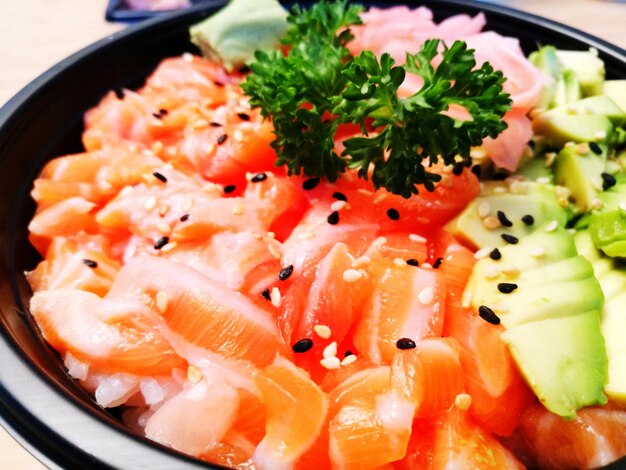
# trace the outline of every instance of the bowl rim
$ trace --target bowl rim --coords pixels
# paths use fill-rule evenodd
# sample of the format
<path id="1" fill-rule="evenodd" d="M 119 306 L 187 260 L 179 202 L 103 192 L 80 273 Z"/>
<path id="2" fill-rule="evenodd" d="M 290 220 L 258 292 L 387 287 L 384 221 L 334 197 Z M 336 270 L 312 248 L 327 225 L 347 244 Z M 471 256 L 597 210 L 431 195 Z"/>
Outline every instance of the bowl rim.
<path id="1" fill-rule="evenodd" d="M 33 362 L 20 348 L 2 325 L 0 329 L 0 365 L 8 364 L 20 373 L 18 378 L 13 377 L 8 381 L 8 374 L 0 369 L 0 423 L 17 441 L 46 466 L 53 468 L 84 466 L 87 462 L 90 468 L 124 468 L 124 466 L 112 466 L 108 462 L 115 445 L 132 443 L 137 452 L 156 451 L 159 461 L 150 468 L 221 468 L 192 458 L 126 431 L 123 426 L 112 419 L 107 420 L 93 411 L 71 399 L 57 385 L 50 382 Z M 181 21 L 189 22 L 203 15 L 211 13 L 225 4 L 225 0 L 209 0 L 202 4 L 163 15 L 129 27 L 105 37 L 81 49 L 54 65 L 30 82 L 0 108 L 0 137 L 10 128 L 23 110 L 36 100 L 46 84 L 59 77 L 94 53 L 150 30 L 158 31 L 166 25 Z M 414 6 L 423 4 L 435 11 L 447 8 L 469 13 L 484 12 L 489 19 L 509 20 L 531 28 L 566 36 L 573 41 L 596 49 L 624 70 L 626 66 L 626 51 L 620 47 L 592 35 L 550 19 L 502 5 L 471 0 L 428 0 L 424 2 L 410 1 L 365 1 L 361 3 L 382 7 L 403 4 Z M 85 439 L 67 440 L 68 434 L 58 430 L 60 426 L 67 425 L 69 421 L 63 417 L 64 412 L 79 416 L 80 422 L 98 426 L 113 442 L 105 449 L 97 448 Z M 52 416 L 46 416 L 45 406 L 35 407 L 29 400 L 27 391 L 31 387 L 58 401 L 59 412 Z M 13 284 L 6 293 L 17 299 L 17 287 Z M 12 259 L 3 260 L 10 266 Z M 0 154 L 0 161 L 6 158 Z"/>

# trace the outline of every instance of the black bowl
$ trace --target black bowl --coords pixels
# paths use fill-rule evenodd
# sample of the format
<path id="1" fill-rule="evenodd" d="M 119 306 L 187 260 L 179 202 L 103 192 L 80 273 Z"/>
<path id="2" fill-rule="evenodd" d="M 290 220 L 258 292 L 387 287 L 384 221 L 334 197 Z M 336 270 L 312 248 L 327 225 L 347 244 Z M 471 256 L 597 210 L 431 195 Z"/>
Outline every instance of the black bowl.
<path id="1" fill-rule="evenodd" d="M 48 466 L 68 468 L 212 468 L 207 465 L 152 442 L 128 430 L 113 413 L 103 410 L 68 375 L 57 355 L 47 346 L 28 312 L 28 305 L 31 292 L 23 273 L 35 266 L 39 258 L 27 240 L 27 225 L 34 212 L 34 204 L 29 195 L 32 182 L 46 161 L 56 156 L 79 151 L 83 112 L 96 104 L 108 90 L 118 87 L 132 88 L 139 86 L 162 58 L 194 50 L 187 38 L 187 27 L 226 3 L 218 0 L 145 23 L 116 34 L 80 51 L 52 68 L 26 87 L 0 110 L 0 416 L 2 423 L 19 441 Z M 573 49 L 596 48 L 606 65 L 608 78 L 626 78 L 626 54 L 624 50 L 581 32 L 545 19 L 499 6 L 459 0 L 419 2 L 433 9 L 438 20 L 453 14 L 486 12 L 489 28 L 506 35 L 518 37 L 526 52 L 535 49 L 538 44 L 552 44 L 558 47 Z M 610 468 L 625 468 L 624 458 Z M 379 6 L 390 5 L 399 2 L 368 2 Z"/>

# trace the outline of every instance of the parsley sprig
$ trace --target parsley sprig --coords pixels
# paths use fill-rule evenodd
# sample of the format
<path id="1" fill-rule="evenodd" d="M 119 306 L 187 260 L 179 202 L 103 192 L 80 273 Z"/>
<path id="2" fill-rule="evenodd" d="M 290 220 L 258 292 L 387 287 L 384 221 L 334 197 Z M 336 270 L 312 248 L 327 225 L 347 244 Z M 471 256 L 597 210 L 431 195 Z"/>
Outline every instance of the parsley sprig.
<path id="1" fill-rule="evenodd" d="M 427 40 L 416 54 L 407 53 L 405 65 L 396 66 L 391 55 L 383 54 L 379 61 L 371 51 L 364 51 L 354 58 L 346 46 L 353 37 L 348 27 L 362 23 L 359 16 L 363 8 L 342 0 L 337 2 L 323 1 L 306 10 L 295 7 L 288 19 L 290 27 L 283 41 L 288 51 L 257 52 L 249 74 L 242 86 L 253 107 L 260 107 L 262 115 L 273 122 L 276 138 L 271 144 L 277 154 L 277 165 L 287 164 L 289 174 L 324 177 L 334 182 L 346 168 L 357 168 L 360 178 L 372 178 L 373 186 L 407 197 L 418 192 L 417 184 L 432 191 L 440 176 L 427 168 L 441 159 L 446 164 L 453 164 L 457 155 L 469 162 L 470 147 L 479 145 L 486 136 L 495 137 L 507 127 L 501 119 L 512 103 L 502 88 L 505 77 L 486 63 L 477 69 L 473 53 L 463 41 L 456 41 L 449 48 L 437 40 Z M 364 135 L 345 139 L 342 155 L 336 154 L 334 138 L 340 124 L 357 124 Z M 424 81 L 422 88 L 410 97 L 401 98 L 397 92 L 407 73 L 418 74 Z M 471 119 L 456 119 L 445 113 L 451 105 L 460 106 L 469 112 Z M 440 52 L 440 64 L 435 68 L 431 63 Z"/>

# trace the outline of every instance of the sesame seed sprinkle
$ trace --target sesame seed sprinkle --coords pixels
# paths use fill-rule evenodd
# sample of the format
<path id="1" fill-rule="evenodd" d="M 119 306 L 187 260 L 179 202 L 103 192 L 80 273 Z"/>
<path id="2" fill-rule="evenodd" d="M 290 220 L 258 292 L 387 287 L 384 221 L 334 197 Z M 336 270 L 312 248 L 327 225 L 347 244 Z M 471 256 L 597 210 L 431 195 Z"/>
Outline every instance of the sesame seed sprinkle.
<path id="1" fill-rule="evenodd" d="M 235 192 L 236 187 L 235 185 L 225 185 L 223 189 L 224 193 L 227 194 L 232 193 L 234 190 Z"/>
<path id="2" fill-rule="evenodd" d="M 237 115 L 240 119 L 244 121 L 248 121 L 250 120 L 250 116 L 248 114 L 244 113 L 237 113 Z"/>
<path id="3" fill-rule="evenodd" d="M 463 411 L 469 410 L 470 406 L 471 408 L 472 399 L 471 395 L 464 393 L 460 393 L 455 397 L 454 404 L 455 407 L 460 410 Z"/>
<path id="4" fill-rule="evenodd" d="M 489 257 L 493 260 L 500 260 L 502 257 L 501 253 L 498 248 L 494 248 L 489 254 Z"/>
<path id="5" fill-rule="evenodd" d="M 485 267 L 484 274 L 487 279 L 494 279 L 498 277 L 500 273 L 500 269 L 496 266 L 492 265 Z"/>
<path id="6" fill-rule="evenodd" d="M 507 294 L 511 293 L 518 288 L 518 285 L 513 283 L 500 283 L 497 285 L 497 289 L 502 293 Z"/>
<path id="7" fill-rule="evenodd" d="M 243 204 L 236 204 L 232 209 L 232 214 L 237 216 L 242 215 L 245 213 L 245 208 Z"/>
<path id="8" fill-rule="evenodd" d="M 327 218 L 327 222 L 332 225 L 336 225 L 339 221 L 339 215 L 338 211 L 333 211 Z"/>
<path id="9" fill-rule="evenodd" d="M 215 122 L 211 122 L 208 124 L 212 127 L 222 127 L 223 125 L 221 123 Z"/>
<path id="10" fill-rule="evenodd" d="M 278 288 L 277 287 L 273 287 L 270 294 L 270 300 L 272 304 L 276 307 L 279 307 L 281 303 L 282 297 L 281 299 L 281 294 Z"/>
<path id="11" fill-rule="evenodd" d="M 423 289 L 422 289 L 418 295 L 418 299 L 421 304 L 426 305 L 430 304 L 432 301 L 434 297 L 434 291 L 432 287 L 428 286 Z"/>
<path id="12" fill-rule="evenodd" d="M 485 258 L 489 255 L 492 250 L 490 247 L 485 247 L 480 249 L 474 253 L 474 258 L 478 260 L 481 259 Z"/>
<path id="13" fill-rule="evenodd" d="M 187 379 L 188 379 L 190 383 L 195 384 L 199 383 L 202 380 L 203 376 L 199 368 L 193 365 L 188 366 L 187 375 Z"/>
<path id="14" fill-rule="evenodd" d="M 427 239 L 425 237 L 412 233 L 408 236 L 411 241 L 419 243 L 426 243 L 427 241 Z"/>
<path id="15" fill-rule="evenodd" d="M 94 260 L 84 258 L 86 259 L 82 259 L 82 263 L 86 265 L 88 267 L 94 269 L 98 267 L 98 263 Z"/>
<path id="16" fill-rule="evenodd" d="M 168 243 L 164 246 L 161 248 L 161 252 L 165 252 L 164 253 L 171 251 L 177 247 L 177 242 L 172 242 Z"/>
<path id="17" fill-rule="evenodd" d="M 596 198 L 591 201 L 591 207 L 594 209 L 601 209 L 604 207 L 604 203 L 601 199 L 597 198 Z"/>
<path id="18" fill-rule="evenodd" d="M 322 353 L 324 358 L 336 357 L 337 353 L 337 342 L 333 341 L 324 348 L 323 353 Z"/>
<path id="19" fill-rule="evenodd" d="M 501 225 L 505 227 L 512 227 L 513 223 L 509 220 L 504 212 L 499 210 L 498 212 L 497 210 L 497 217 Z"/>
<path id="20" fill-rule="evenodd" d="M 534 223 L 534 218 L 532 215 L 528 214 L 522 217 L 521 220 L 524 224 L 528 226 L 532 226 Z"/>
<path id="21" fill-rule="evenodd" d="M 399 258 L 394 258 L 394 260 L 393 261 L 395 266 L 402 267 L 406 267 L 406 262 L 404 259 L 397 257 Z"/>
<path id="22" fill-rule="evenodd" d="M 400 216 L 399 211 L 393 208 L 391 208 L 387 210 L 387 215 L 390 219 L 395 221 L 399 220 Z"/>
<path id="23" fill-rule="evenodd" d="M 341 363 L 340 359 L 336 357 L 328 357 L 330 358 L 325 358 L 320 361 L 320 364 L 325 368 L 329 370 L 333 370 L 339 368 Z"/>
<path id="24" fill-rule="evenodd" d="M 373 248 L 374 247 L 375 247 L 379 248 L 388 242 L 387 238 L 383 236 L 379 237 L 372 243 Z"/>
<path id="25" fill-rule="evenodd" d="M 314 326 L 314 332 L 321 338 L 326 339 L 330 338 L 330 337 L 332 333 L 331 329 L 326 325 L 322 325 L 320 324 Z"/>
<path id="26" fill-rule="evenodd" d="M 602 154 L 602 150 L 600 146 L 595 142 L 592 141 L 587 144 L 589 148 L 593 153 L 597 155 L 601 155 Z"/>
<path id="27" fill-rule="evenodd" d="M 154 247 L 155 250 L 159 250 L 169 243 L 169 237 L 165 236 L 163 236 L 155 242 Z"/>
<path id="28" fill-rule="evenodd" d="M 427 269 L 431 269 L 432 267 L 433 266 L 429 263 L 426 263 L 426 262 L 422 264 L 422 268 Z"/>
<path id="29" fill-rule="evenodd" d="M 626 212 L 626 202 L 620 202 L 619 204 L 619 208 L 621 211 Z"/>
<path id="30" fill-rule="evenodd" d="M 501 272 L 510 278 L 517 278 L 521 274 L 521 270 L 518 267 L 514 266 L 509 266 L 505 265 L 501 267 Z"/>
<path id="31" fill-rule="evenodd" d="M 218 145 L 221 145 L 225 143 L 228 137 L 228 135 L 227 134 L 223 134 L 218 137 L 217 142 Z"/>
<path id="32" fill-rule="evenodd" d="M 349 282 L 355 282 L 363 278 L 364 274 L 360 271 L 355 269 L 349 269 L 345 271 L 344 270 L 343 277 L 344 281 Z"/>
<path id="33" fill-rule="evenodd" d="M 491 308 L 487 307 L 488 306 L 481 305 L 478 310 L 479 314 L 479 316 L 489 323 L 492 324 L 496 325 L 500 324 L 500 319 Z"/>
<path id="34" fill-rule="evenodd" d="M 501 234 L 501 238 L 505 241 L 510 244 L 517 244 L 519 241 L 520 240 L 516 237 L 512 235 L 508 234 L 504 233 L 506 234 Z"/>
<path id="35" fill-rule="evenodd" d="M 320 182 L 320 178 L 318 177 L 312 177 L 314 178 L 309 178 L 305 180 L 302 184 L 302 188 L 305 190 L 311 190 L 315 188 Z"/>
<path id="36" fill-rule="evenodd" d="M 373 201 L 374 204 L 378 204 L 383 201 L 388 197 L 388 194 L 383 192 L 379 192 L 376 196 Z"/>
<path id="37" fill-rule="evenodd" d="M 343 360 L 341 360 L 341 366 L 347 366 L 356 362 L 357 358 L 357 356 L 353 354 L 352 354 L 345 356 Z"/>
<path id="38" fill-rule="evenodd" d="M 166 312 L 167 310 L 168 305 L 169 301 L 168 295 L 167 293 L 163 291 L 159 291 L 156 295 L 155 302 L 158 312 L 162 314 Z"/>
<path id="39" fill-rule="evenodd" d="M 371 259 L 367 256 L 361 256 L 353 261 L 351 264 L 352 268 L 358 269 L 367 266 L 371 263 Z"/>
<path id="40" fill-rule="evenodd" d="M 491 206 L 489 202 L 487 201 L 482 201 L 478 206 L 477 210 L 480 217 L 483 218 L 487 217 L 490 214 L 491 210 Z"/>
<path id="41" fill-rule="evenodd" d="M 157 201 L 156 196 L 152 195 L 154 196 L 150 196 L 146 201 L 144 206 L 146 210 L 151 210 L 155 208 L 157 203 Z"/>
<path id="42" fill-rule="evenodd" d="M 263 290 L 261 294 L 262 297 L 269 301 L 271 300 L 270 294 L 270 290 L 271 289 L 267 288 Z"/>
<path id="43" fill-rule="evenodd" d="M 615 177 L 609 173 L 603 172 L 602 174 L 601 172 L 602 184 L 602 189 L 605 191 L 616 185 L 617 182 Z"/>
<path id="44" fill-rule="evenodd" d="M 530 255 L 536 258 L 542 257 L 546 252 L 546 248 L 542 246 L 538 246 L 533 248 L 530 250 Z"/>
<path id="45" fill-rule="evenodd" d="M 313 342 L 311 339 L 307 338 L 303 338 L 292 345 L 292 350 L 296 353 L 303 353 L 309 351 L 313 346 Z"/>
<path id="46" fill-rule="evenodd" d="M 472 295 L 471 291 L 467 290 L 465 292 L 464 290 L 462 297 L 461 304 L 463 308 L 469 308 L 471 305 L 472 299 Z"/>
<path id="47" fill-rule="evenodd" d="M 546 225 L 545 230 L 547 232 L 554 232 L 558 227 L 558 221 L 554 220 L 553 220 Z"/>
<path id="48" fill-rule="evenodd" d="M 418 267 L 419 265 L 419 263 L 417 259 L 412 258 L 407 260 L 406 259 L 406 264 L 411 266 Z"/>
<path id="49" fill-rule="evenodd" d="M 347 202 L 345 201 L 337 200 L 332 203 L 330 207 L 332 211 L 338 211 L 344 208 L 347 204 Z"/>
<path id="50" fill-rule="evenodd" d="M 500 222 L 497 217 L 491 216 L 489 216 L 485 218 L 484 217 L 483 222 L 484 226 L 489 229 L 495 229 L 501 226 Z"/>
<path id="51" fill-rule="evenodd" d="M 399 338 L 396 343 L 396 347 L 401 350 L 405 350 L 412 349 L 416 348 L 416 342 L 409 338 Z"/>
<path id="52" fill-rule="evenodd" d="M 332 197 L 338 200 L 343 201 L 347 201 L 347 197 L 343 193 L 339 192 L 334 192 L 332 195 Z"/>
<path id="53" fill-rule="evenodd" d="M 439 257 L 434 261 L 433 266 L 434 269 L 438 269 L 441 265 L 443 261 L 443 258 Z"/>
<path id="54" fill-rule="evenodd" d="M 268 178 L 266 173 L 259 173 L 255 175 L 250 179 L 250 182 L 255 183 L 261 182 L 267 180 L 267 178 Z"/>
<path id="55" fill-rule="evenodd" d="M 293 273 L 294 267 L 293 265 L 289 265 L 281 269 L 281 270 L 278 275 L 279 280 L 284 281 L 288 279 L 291 275 Z"/>
<path id="56" fill-rule="evenodd" d="M 188 220 L 190 216 L 189 213 L 186 213 L 181 216 L 179 220 L 182 222 L 184 222 Z"/>

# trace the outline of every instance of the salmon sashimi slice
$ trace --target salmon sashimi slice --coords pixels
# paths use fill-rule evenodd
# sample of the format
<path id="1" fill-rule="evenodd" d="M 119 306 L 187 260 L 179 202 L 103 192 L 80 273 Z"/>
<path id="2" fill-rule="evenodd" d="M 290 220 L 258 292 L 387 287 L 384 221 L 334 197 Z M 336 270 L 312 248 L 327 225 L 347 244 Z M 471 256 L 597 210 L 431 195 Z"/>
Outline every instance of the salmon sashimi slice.
<path id="1" fill-rule="evenodd" d="M 60 353 L 69 352 L 80 361 L 94 366 L 104 372 L 123 372 L 139 375 L 153 375 L 170 374 L 173 368 L 184 366 L 186 362 L 177 355 L 152 321 L 149 307 L 139 299 L 102 299 L 95 294 L 80 290 L 58 289 L 53 291 L 39 291 L 34 294 L 31 301 L 31 311 L 47 341 Z"/>
<path id="2" fill-rule="evenodd" d="M 426 336 L 440 336 L 442 331 L 445 306 L 445 280 L 440 271 L 407 265 L 404 261 L 401 265 L 389 261 L 373 259 L 367 267 L 367 272 L 370 292 L 358 323 L 355 328 L 353 340 L 358 351 L 361 355 L 375 363 L 390 364 L 395 354 L 397 341 L 405 337 L 415 342 Z"/>
<path id="3" fill-rule="evenodd" d="M 263 366 L 272 362 L 277 354 L 290 355 L 280 338 L 279 333 L 270 313 L 242 294 L 228 290 L 222 285 L 181 263 L 169 260 L 152 257 L 132 259 L 121 269 L 107 297 L 147 295 L 156 300 L 159 312 L 168 329 L 184 341 L 192 345 L 212 352 L 226 358 L 247 360 L 258 366 Z"/>
<path id="4" fill-rule="evenodd" d="M 534 461 L 537 466 L 544 468 L 574 468 L 583 469 L 600 468 L 613 462 L 626 453 L 626 411 L 610 405 L 583 409 L 578 411 L 576 419 L 569 421 L 547 411 L 543 406 L 536 404 L 524 412 L 519 428 L 526 452 Z"/>
<path id="5" fill-rule="evenodd" d="M 267 411 L 266 435 L 256 449 L 253 459 L 259 469 L 277 470 L 291 468 L 297 459 L 313 445 L 325 421 L 328 408 L 328 399 L 325 393 L 308 377 L 306 373 L 284 358 L 277 357 L 274 362 L 263 369 L 254 379 L 261 393 L 261 399 Z"/>
<path id="6" fill-rule="evenodd" d="M 239 406 L 239 396 L 236 390 L 229 385 L 215 378 L 206 378 L 199 382 L 191 385 L 162 405 L 149 419 L 145 428 L 146 436 L 155 441 L 191 455 L 196 455 L 214 448 L 223 439 L 235 420 Z"/>

